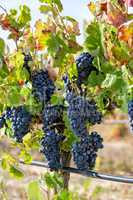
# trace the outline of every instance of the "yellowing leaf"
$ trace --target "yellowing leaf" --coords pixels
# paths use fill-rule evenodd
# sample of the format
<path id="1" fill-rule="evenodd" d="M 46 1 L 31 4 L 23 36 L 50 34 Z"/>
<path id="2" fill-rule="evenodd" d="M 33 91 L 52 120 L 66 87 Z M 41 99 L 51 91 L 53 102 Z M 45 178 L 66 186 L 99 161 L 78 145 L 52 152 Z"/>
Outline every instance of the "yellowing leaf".
<path id="1" fill-rule="evenodd" d="M 10 65 L 16 67 L 14 68 L 19 68 L 23 66 L 24 60 L 24 56 L 21 51 L 20 51 L 13 53 L 10 57 Z"/>
<path id="2" fill-rule="evenodd" d="M 121 26 L 120 27 L 118 30 L 118 37 L 119 39 L 124 41 L 127 42 L 130 47 L 133 45 L 133 21 L 132 23 L 125 25 L 127 24 L 124 24 Z"/>
<path id="3" fill-rule="evenodd" d="M 35 25 L 35 29 L 36 27 L 34 34 L 34 38 L 36 43 L 36 47 L 34 47 L 38 50 L 42 50 L 45 49 L 47 40 L 49 39 L 50 33 L 50 32 L 45 29 L 47 29 L 47 25 L 40 20 L 38 20 Z"/>
<path id="4" fill-rule="evenodd" d="M 94 14 L 96 11 L 96 4 L 92 2 L 91 1 L 88 5 L 88 7 L 91 13 Z"/>

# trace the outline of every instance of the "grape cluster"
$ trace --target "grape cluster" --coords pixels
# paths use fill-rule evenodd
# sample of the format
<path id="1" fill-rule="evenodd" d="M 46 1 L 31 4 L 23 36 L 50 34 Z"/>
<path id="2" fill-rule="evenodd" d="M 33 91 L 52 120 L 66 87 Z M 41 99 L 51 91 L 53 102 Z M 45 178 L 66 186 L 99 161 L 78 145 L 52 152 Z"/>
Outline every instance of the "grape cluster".
<path id="1" fill-rule="evenodd" d="M 43 114 L 42 112 L 43 129 L 45 133 L 45 134 L 42 139 L 41 144 L 41 152 L 43 152 L 46 157 L 47 161 L 48 159 L 48 164 L 51 169 L 57 169 L 61 166 L 60 161 L 60 150 L 59 146 L 60 142 L 64 140 L 64 136 L 63 135 L 58 133 L 60 130 L 64 130 L 59 126 L 62 126 L 63 120 L 63 106 L 61 105 L 54 105 L 56 106 L 51 105 L 47 105 L 44 109 Z"/>
<path id="2" fill-rule="evenodd" d="M 77 136 L 78 136 L 86 135 L 86 125 L 88 122 L 92 124 L 93 125 L 97 123 L 101 123 L 102 114 L 97 110 L 97 106 L 96 106 L 95 102 L 91 101 L 88 101 L 85 97 L 76 95 L 72 92 L 68 92 L 67 97 L 66 95 L 66 100 L 67 100 L 69 104 L 68 111 L 68 116 L 70 120 L 70 122 L 72 129 Z"/>
<path id="3" fill-rule="evenodd" d="M 60 151 L 59 144 L 62 140 L 62 136 L 57 133 L 53 130 L 48 130 L 50 131 L 47 131 L 41 141 L 41 152 L 45 155 L 48 162 L 48 164 L 50 168 L 56 170 L 61 166 L 60 161 Z"/>
<path id="4" fill-rule="evenodd" d="M 29 132 L 29 129 L 32 118 L 31 114 L 28 112 L 24 106 L 21 106 L 17 107 L 14 111 L 14 113 L 11 120 L 12 122 L 12 127 L 14 135 L 13 136 L 16 140 L 18 142 L 22 142 L 22 138 Z"/>
<path id="5" fill-rule="evenodd" d="M 73 158 L 75 163 L 80 170 L 87 170 L 88 168 L 91 169 L 95 166 L 96 159 L 97 157 L 97 153 L 98 149 L 103 148 L 102 142 L 103 140 L 99 134 L 95 132 L 94 132 L 90 134 L 80 138 L 80 141 L 75 143 L 73 146 Z"/>
<path id="6" fill-rule="evenodd" d="M 77 85 L 80 86 L 81 84 L 86 82 L 89 76 L 92 71 L 96 71 L 98 74 L 98 72 L 97 68 L 93 66 L 92 62 L 94 58 L 87 52 L 82 52 L 84 53 L 81 53 L 79 57 L 76 59 L 76 63 L 78 75 Z"/>
<path id="7" fill-rule="evenodd" d="M 130 125 L 131 127 L 132 132 L 133 130 L 133 100 L 132 100 L 128 102 L 128 113 Z"/>
<path id="8" fill-rule="evenodd" d="M 50 99 L 53 93 L 54 93 L 55 87 L 54 82 L 49 78 L 48 71 L 41 70 L 37 70 L 32 73 L 32 91 L 34 96 L 39 102 L 43 102 L 47 103 Z"/>
<path id="9" fill-rule="evenodd" d="M 102 145 L 103 140 L 100 135 L 96 132 L 93 132 L 89 135 L 87 128 L 87 123 L 91 123 L 93 125 L 97 123 L 101 123 L 102 114 L 97 110 L 97 107 L 95 102 L 94 101 L 90 101 L 85 98 L 85 96 L 78 95 L 74 93 L 75 92 L 68 88 L 71 88 L 67 86 L 68 82 L 70 86 L 70 82 L 69 82 L 66 77 L 65 81 L 66 91 L 66 100 L 69 104 L 67 114 L 68 112 L 68 117 L 70 120 L 70 124 L 73 131 L 75 135 L 79 137 L 79 141 L 73 144 L 72 152 L 74 161 L 77 167 L 82 170 L 92 169 L 95 165 L 95 163 L 97 156 L 97 150 L 103 148 L 103 143 Z"/>
<path id="10" fill-rule="evenodd" d="M 10 120 L 12 124 L 13 136 L 13 138 L 15 138 L 17 142 L 22 142 L 22 138 L 29 132 L 29 128 L 32 117 L 30 113 L 28 112 L 24 106 L 18 106 L 20 107 L 8 108 L 7 109 L 3 114 L 0 119 L 0 128 L 1 128 L 6 124 L 6 120 Z"/>

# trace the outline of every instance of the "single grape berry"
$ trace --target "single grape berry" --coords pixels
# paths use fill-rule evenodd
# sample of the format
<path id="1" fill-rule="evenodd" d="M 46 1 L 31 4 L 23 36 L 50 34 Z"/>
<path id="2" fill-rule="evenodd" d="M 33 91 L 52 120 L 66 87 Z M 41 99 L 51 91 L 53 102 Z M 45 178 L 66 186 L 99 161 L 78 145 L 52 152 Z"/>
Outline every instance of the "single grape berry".
<path id="1" fill-rule="evenodd" d="M 63 138 L 64 137 L 58 134 L 53 130 L 48 130 L 48 131 L 44 136 L 41 141 L 41 152 L 44 153 L 45 156 L 48 162 L 49 167 L 54 170 L 56 170 L 61 166 L 60 161 L 60 151 L 59 144 L 62 140 Z"/>
<path id="2" fill-rule="evenodd" d="M 93 66 L 92 62 L 93 62 L 94 57 L 93 57 L 87 52 L 83 52 L 83 54 L 82 52 L 76 60 L 76 63 L 78 75 L 77 85 L 79 86 L 83 83 L 85 83 L 89 76 L 92 71 L 96 71 L 98 74 L 98 70 L 97 68 Z"/>
<path id="3" fill-rule="evenodd" d="M 41 70 L 37 70 L 32 73 L 32 92 L 34 96 L 38 101 L 48 103 L 46 102 L 50 101 L 50 99 L 54 92 L 55 88 L 54 82 L 49 78 L 48 71 Z"/>
<path id="4" fill-rule="evenodd" d="M 128 113 L 130 126 L 132 131 L 133 131 L 133 100 L 132 100 L 128 102 Z"/>
<path id="5" fill-rule="evenodd" d="M 28 112 L 24 106 L 18 106 L 20 107 L 16 107 L 14 111 L 14 113 L 11 119 L 13 132 L 13 136 L 16 140 L 18 142 L 22 142 L 23 137 L 29 132 L 30 126 L 30 125 L 32 118 L 31 114 Z"/>

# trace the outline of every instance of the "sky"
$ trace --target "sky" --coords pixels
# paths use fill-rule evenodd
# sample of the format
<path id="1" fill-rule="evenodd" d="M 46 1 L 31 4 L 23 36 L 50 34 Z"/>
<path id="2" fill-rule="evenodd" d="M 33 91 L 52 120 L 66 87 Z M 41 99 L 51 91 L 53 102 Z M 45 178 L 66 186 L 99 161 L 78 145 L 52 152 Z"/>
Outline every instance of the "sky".
<path id="1" fill-rule="evenodd" d="M 89 2 L 89 0 L 63 0 L 61 1 L 63 4 L 64 10 L 63 15 L 68 15 L 73 17 L 79 21 L 80 28 L 81 32 L 81 36 L 78 39 L 81 44 L 83 40 L 83 20 L 85 19 L 89 19 L 90 17 L 89 11 L 87 7 L 87 5 Z M 38 8 L 40 4 L 38 0 L 10 0 L 12 1 L 6 0 L 0 0 L 0 5 L 1 5 L 7 9 L 7 10 L 13 8 L 18 8 L 20 4 L 25 4 L 29 6 L 31 8 L 32 20 L 34 22 L 38 19 L 43 18 L 43 17 L 39 12 Z M 7 38 L 7 34 L 4 30 L 3 32 L 0 28 L 0 37 L 4 38 L 5 39 Z M 12 45 L 10 41 L 7 42 L 9 43 L 7 44 Z M 0 14 L 2 10 L 0 8 Z"/>

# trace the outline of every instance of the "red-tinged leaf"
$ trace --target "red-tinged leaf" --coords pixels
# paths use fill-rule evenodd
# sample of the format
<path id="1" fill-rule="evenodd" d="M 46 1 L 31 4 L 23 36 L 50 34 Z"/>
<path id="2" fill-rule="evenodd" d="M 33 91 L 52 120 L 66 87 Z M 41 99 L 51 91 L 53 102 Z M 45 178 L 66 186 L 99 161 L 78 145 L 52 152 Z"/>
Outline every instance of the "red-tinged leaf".
<path id="1" fill-rule="evenodd" d="M 133 7 L 133 0 L 128 0 L 128 5 L 131 7 Z"/>
<path id="2" fill-rule="evenodd" d="M 121 11 L 118 7 L 116 7 L 112 4 L 110 3 L 112 2 L 108 2 L 107 5 L 107 16 L 110 23 L 116 27 L 120 27 L 119 26 L 127 21 L 127 16 L 123 11 L 122 13 L 122 9 Z"/>
<path id="3" fill-rule="evenodd" d="M 133 7 L 133 0 L 123 0 L 125 4 L 129 7 Z"/>
<path id="4" fill-rule="evenodd" d="M 0 24 L 4 30 L 5 30 L 9 29 L 10 25 L 10 23 L 8 17 L 6 15 L 2 14 L 1 16 L 0 14 Z"/>
<path id="5" fill-rule="evenodd" d="M 131 39 L 133 42 L 133 22 L 129 23 L 131 24 L 123 24 L 123 25 L 119 27 L 118 32 L 118 37 L 119 39 L 124 41 L 125 42 L 129 42 L 130 41 L 131 43 Z"/>
<path id="6" fill-rule="evenodd" d="M 100 10 L 103 11 L 107 13 L 107 2 L 104 2 L 100 4 Z"/>
<path id="7" fill-rule="evenodd" d="M 124 41 L 127 42 L 128 42 L 129 36 L 130 38 L 130 33 L 127 27 L 123 26 L 121 26 L 118 31 L 118 37 L 119 39 Z"/>

